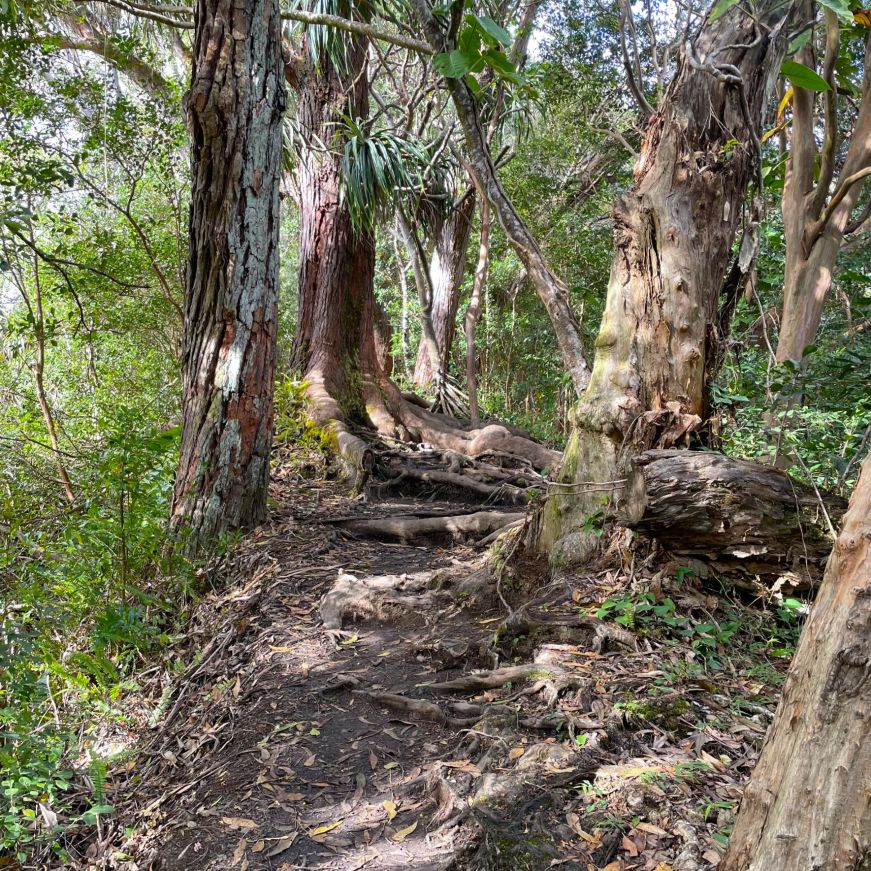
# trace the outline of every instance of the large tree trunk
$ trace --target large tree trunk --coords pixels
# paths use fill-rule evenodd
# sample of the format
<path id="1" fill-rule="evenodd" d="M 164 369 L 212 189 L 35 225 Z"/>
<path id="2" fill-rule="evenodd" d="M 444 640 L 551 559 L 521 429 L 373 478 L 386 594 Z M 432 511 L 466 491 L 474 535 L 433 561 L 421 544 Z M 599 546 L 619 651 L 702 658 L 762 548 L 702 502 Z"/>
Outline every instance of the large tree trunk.
<path id="1" fill-rule="evenodd" d="M 345 44 L 346 71 L 339 72 L 326 56 L 315 66 L 303 51 L 304 63 L 289 66 L 287 77 L 299 91 L 299 128 L 306 142 L 332 144 L 331 149 L 307 148 L 301 157 L 299 173 L 300 203 L 300 237 L 299 324 L 291 359 L 308 384 L 309 405 L 315 424 L 331 433 L 336 451 L 360 487 L 374 465 L 374 453 L 365 440 L 352 429 L 354 424 L 370 427 L 389 438 L 432 444 L 445 451 L 474 456 L 490 451 L 515 454 L 540 468 L 553 466 L 560 455 L 499 424 L 474 429 L 406 401 L 380 366 L 374 333 L 374 246 L 371 234 L 354 228 L 348 207 L 340 195 L 341 158 L 336 149 L 336 130 L 344 116 L 365 119 L 368 111 L 367 44 L 364 37 L 352 37 Z"/>
<path id="2" fill-rule="evenodd" d="M 610 510 L 633 455 L 651 447 L 671 447 L 697 429 L 705 417 L 705 377 L 716 354 L 718 304 L 747 188 L 757 166 L 762 108 L 786 47 L 786 24 L 793 4 L 764 0 L 756 9 L 759 25 L 737 5 L 714 21 L 707 20 L 697 38 L 686 46 L 676 74 L 649 126 L 635 169 L 635 185 L 614 207 L 614 253 L 605 309 L 596 345 L 597 355 L 589 386 L 573 412 L 573 429 L 559 478 L 561 486 L 548 500 L 539 530 L 539 547 L 545 551 L 583 525 L 585 515 Z"/>
<path id="3" fill-rule="evenodd" d="M 831 285 L 836 261 L 865 180 L 871 173 L 871 39 L 866 43 L 862 102 L 841 170 L 830 197 L 837 149 L 837 113 L 834 68 L 838 53 L 840 24 L 834 11 L 826 9 L 828 35 L 823 73 L 832 83 L 832 89 L 823 96 L 826 104 L 825 135 L 821 156 L 816 149 L 815 134 L 819 121 L 814 112 L 816 94 L 796 87 L 793 99 L 793 124 L 782 206 L 786 252 L 783 309 L 776 353 L 778 362 L 802 359 L 806 348 L 814 342 L 821 319 L 824 304 Z M 813 50 L 808 46 L 802 50 L 800 61 L 813 67 Z"/>
<path id="4" fill-rule="evenodd" d="M 770 466 L 729 457 L 711 452 L 676 450 L 652 450 L 635 457 L 629 479 L 625 503 L 619 517 L 621 524 L 658 540 L 673 556 L 699 559 L 714 566 L 718 576 L 725 572 L 767 576 L 794 575 L 793 588 L 810 589 L 822 575 L 822 566 L 831 549 L 832 538 L 829 523 L 838 524 L 847 505 L 840 497 L 827 495 L 821 508 L 818 492 Z"/>
<path id="5" fill-rule="evenodd" d="M 344 424 L 365 419 L 362 383 L 380 370 L 374 331 L 375 304 L 374 297 L 375 246 L 371 233 L 354 228 L 349 208 L 341 196 L 341 151 L 335 147 L 336 130 L 344 117 L 367 118 L 370 88 L 366 71 L 368 40 L 357 36 L 346 41 L 346 70 L 339 70 L 323 52 L 316 66 L 303 45 L 300 64 L 290 77 L 299 94 L 298 126 L 308 147 L 303 149 L 297 174 L 300 197 L 299 300 L 298 327 L 292 352 L 292 364 L 307 383 L 315 424 L 333 428 L 339 452 L 356 465 L 366 465 L 368 454 L 366 447 Z M 313 143 L 326 143 L 333 147 L 324 150 Z"/>
<path id="6" fill-rule="evenodd" d="M 871 721 L 871 458 L 866 458 L 812 614 L 803 630 L 774 721 L 745 795 L 729 846 L 720 868 L 724 871 L 765 871 L 782 868 L 791 871 L 867 871 L 871 866 L 871 741 L 868 734 Z"/>
<path id="7" fill-rule="evenodd" d="M 255 0 L 243 5 L 224 0 L 197 0 L 192 82 L 187 100 L 192 142 L 192 198 L 190 212 L 183 365 L 184 381 L 182 443 L 172 511 L 173 526 L 188 528 L 188 547 L 193 550 L 228 529 L 252 525 L 264 519 L 272 432 L 278 266 L 279 192 L 282 140 L 281 124 L 285 101 L 280 18 L 277 0 Z"/>
<path id="8" fill-rule="evenodd" d="M 456 330 L 456 320 L 466 268 L 468 246 L 476 199 L 473 193 L 464 198 L 441 225 L 437 234 L 429 269 L 432 292 L 431 320 L 439 352 L 441 375 L 447 374 L 449 357 Z M 419 344 L 414 374 L 414 383 L 425 388 L 433 379 L 433 373 L 425 341 L 423 336 Z"/>

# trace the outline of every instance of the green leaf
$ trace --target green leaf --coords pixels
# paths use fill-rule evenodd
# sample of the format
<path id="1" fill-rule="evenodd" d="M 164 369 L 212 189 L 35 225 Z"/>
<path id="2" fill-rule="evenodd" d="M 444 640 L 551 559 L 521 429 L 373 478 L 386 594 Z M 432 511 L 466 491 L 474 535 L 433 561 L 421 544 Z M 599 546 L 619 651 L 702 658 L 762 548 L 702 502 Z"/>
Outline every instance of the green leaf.
<path id="1" fill-rule="evenodd" d="M 804 65 L 794 61 L 784 61 L 781 66 L 781 74 L 785 76 L 794 86 L 817 92 L 821 92 L 830 90 L 828 83 L 814 70 Z"/>
<path id="2" fill-rule="evenodd" d="M 708 19 L 709 22 L 713 22 L 721 17 L 734 6 L 738 4 L 739 0 L 719 0 L 715 4 L 710 13 Z"/>
<path id="3" fill-rule="evenodd" d="M 487 16 L 480 16 L 476 14 L 471 14 L 466 16 L 466 20 L 478 28 L 490 41 L 494 41 L 506 47 L 511 46 L 511 35 L 491 18 Z"/>
<path id="4" fill-rule="evenodd" d="M 813 32 L 812 28 L 808 27 L 791 41 L 787 50 L 787 54 L 792 55 L 796 53 L 810 41 Z"/>
<path id="5" fill-rule="evenodd" d="M 437 54 L 433 60 L 433 67 L 446 78 L 461 78 L 471 72 L 478 72 L 484 68 L 485 62 L 481 55 L 476 52 L 467 52 L 460 49 L 455 49 L 450 52 Z"/>
<path id="6" fill-rule="evenodd" d="M 834 11 L 838 17 L 847 23 L 852 23 L 853 19 L 852 13 L 846 0 L 819 0 L 820 5 Z"/>
<path id="7" fill-rule="evenodd" d="M 483 52 L 482 57 L 486 62 L 500 77 L 511 81 L 518 84 L 522 82 L 522 78 L 517 72 L 514 66 L 504 53 L 495 49 L 488 49 Z"/>
<path id="8" fill-rule="evenodd" d="M 456 49 L 449 52 L 436 54 L 433 59 L 433 66 L 440 74 L 446 78 L 461 78 L 469 72 L 469 67 L 464 56 L 461 51 Z"/>

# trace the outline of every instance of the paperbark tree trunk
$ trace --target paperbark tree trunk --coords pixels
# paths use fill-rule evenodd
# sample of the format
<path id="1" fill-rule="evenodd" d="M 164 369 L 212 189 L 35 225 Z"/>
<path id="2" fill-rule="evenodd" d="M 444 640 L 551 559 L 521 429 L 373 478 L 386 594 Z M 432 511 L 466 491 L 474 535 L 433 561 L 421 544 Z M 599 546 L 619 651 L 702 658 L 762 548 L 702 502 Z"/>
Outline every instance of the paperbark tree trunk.
<path id="1" fill-rule="evenodd" d="M 197 549 L 228 529 L 253 525 L 265 518 L 270 449 L 272 437 L 278 267 L 279 193 L 282 141 L 281 121 L 285 105 L 280 15 L 277 0 L 255 0 L 243 5 L 224 0 L 198 0 L 196 5 L 192 82 L 187 100 L 192 142 L 192 196 L 190 212 L 183 364 L 184 384 L 181 452 L 172 508 L 172 526 L 187 529 L 187 549 Z"/>
<path id="2" fill-rule="evenodd" d="M 773 724 L 743 800 L 733 834 L 720 868 L 724 871 L 766 871 L 770 869 L 867 871 L 871 866 L 871 742 L 868 729 L 871 722 L 871 458 L 866 458 L 812 614 L 803 630 Z"/>
<path id="3" fill-rule="evenodd" d="M 830 197 L 838 142 L 837 84 L 834 79 L 834 68 L 838 55 L 840 25 L 836 13 L 826 8 L 827 46 L 822 75 L 831 81 L 832 89 L 824 94 L 826 134 L 820 154 L 814 138 L 820 122 L 814 113 L 815 93 L 796 87 L 793 99 L 793 120 L 782 206 L 786 252 L 783 309 L 776 353 L 777 361 L 802 360 L 806 348 L 814 342 L 821 320 L 825 300 L 831 287 L 836 261 L 865 180 L 871 176 L 871 39 L 866 43 L 863 90 L 860 108 L 840 173 Z M 806 47 L 799 58 L 804 64 L 813 66 L 811 47 Z"/>
<path id="4" fill-rule="evenodd" d="M 442 376 L 448 372 L 448 361 L 456 330 L 456 320 L 466 268 L 470 233 L 477 197 L 472 193 L 464 198 L 459 205 L 442 224 L 436 236 L 433 254 L 430 262 L 429 271 L 433 292 L 431 319 L 438 347 Z M 420 387 L 426 387 L 434 378 L 425 342 L 422 337 L 419 344 L 414 374 L 414 382 Z"/>
<path id="5" fill-rule="evenodd" d="M 578 531 L 587 515 L 612 509 L 632 456 L 652 447 L 670 447 L 685 441 L 705 418 L 705 382 L 710 360 L 716 358 L 718 305 L 746 192 L 757 166 L 762 109 L 786 47 L 786 24 L 794 4 L 765 0 L 756 9 L 758 25 L 737 6 L 713 21 L 707 20 L 695 40 L 687 43 L 674 77 L 656 114 L 651 118 L 635 169 L 635 184 L 614 209 L 614 252 L 605 309 L 596 343 L 597 354 L 589 386 L 572 413 L 573 427 L 555 493 L 549 497 L 538 532 L 538 547 L 548 551 L 559 540 Z"/>

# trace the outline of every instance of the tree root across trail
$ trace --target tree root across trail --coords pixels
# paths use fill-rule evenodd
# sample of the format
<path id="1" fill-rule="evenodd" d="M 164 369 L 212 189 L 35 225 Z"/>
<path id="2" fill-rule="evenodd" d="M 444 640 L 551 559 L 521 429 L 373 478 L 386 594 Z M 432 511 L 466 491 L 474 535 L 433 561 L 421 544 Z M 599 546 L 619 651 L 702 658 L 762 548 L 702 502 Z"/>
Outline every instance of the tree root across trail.
<path id="1" fill-rule="evenodd" d="M 313 423 L 333 435 L 339 459 L 358 491 L 367 485 L 379 496 L 388 492 L 427 493 L 448 493 L 460 498 L 499 504 L 525 505 L 532 491 L 544 492 L 545 486 L 544 473 L 555 468 L 561 460 L 561 453 L 546 446 L 516 427 L 499 421 L 476 424 L 431 411 L 415 394 L 402 393 L 389 381 L 381 379 L 378 384 L 366 380 L 363 390 L 366 408 L 366 426 L 352 426 L 328 386 L 328 379 L 309 374 L 307 392 Z"/>
<path id="2" fill-rule="evenodd" d="M 272 497 L 280 505 L 272 523 L 247 537 L 210 575 L 222 586 L 199 606 L 189 630 L 162 666 L 137 676 L 141 691 L 127 702 L 131 718 L 142 723 L 123 762 L 110 767 L 105 800 L 117 808 L 80 864 L 123 869 L 330 869 L 378 871 L 416 869 L 672 868 L 681 871 L 712 868 L 719 855 L 719 841 L 761 741 L 774 699 L 760 684 L 725 671 L 707 679 L 689 643 L 653 641 L 594 615 L 596 605 L 631 581 L 607 571 L 536 584 L 535 566 L 519 560 L 499 573 L 475 546 L 456 544 L 448 551 L 427 544 L 365 539 L 361 527 L 351 536 L 348 522 L 389 514 L 388 507 L 350 500 L 331 482 L 302 482 L 290 464 L 277 470 Z M 709 622 L 717 603 L 697 590 L 671 590 L 659 579 L 660 592 Z M 418 515 L 472 516 L 468 505 L 429 503 L 410 506 Z M 503 550 L 517 532 L 500 532 L 495 547 Z M 103 735 L 104 742 L 122 743 L 118 735 Z"/>

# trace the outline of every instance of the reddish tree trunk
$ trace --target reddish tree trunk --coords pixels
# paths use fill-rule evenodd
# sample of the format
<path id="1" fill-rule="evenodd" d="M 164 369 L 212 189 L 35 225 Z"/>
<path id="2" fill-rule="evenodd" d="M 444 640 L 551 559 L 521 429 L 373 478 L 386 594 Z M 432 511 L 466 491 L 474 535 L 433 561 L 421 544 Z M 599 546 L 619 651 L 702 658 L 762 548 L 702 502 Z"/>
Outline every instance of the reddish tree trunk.
<path id="1" fill-rule="evenodd" d="M 192 142 L 192 198 L 190 212 L 183 365 L 184 381 L 182 442 L 172 510 L 173 526 L 189 530 L 188 547 L 193 550 L 228 529 L 252 525 L 264 519 L 272 432 L 278 265 L 279 197 L 282 139 L 281 122 L 285 104 L 280 16 L 277 0 L 255 0 L 243 5 L 224 0 L 197 0 L 192 82 L 187 101 Z"/>
<path id="2" fill-rule="evenodd" d="M 369 234 L 354 229 L 349 209 L 341 200 L 341 158 L 335 146 L 328 152 L 308 147 L 301 158 L 298 174 L 300 196 L 299 317 L 292 357 L 293 365 L 310 381 L 321 383 L 332 395 L 343 400 L 350 397 L 352 388 L 348 374 L 360 368 L 362 348 L 374 348 L 372 299 L 375 261 L 374 241 Z M 359 37 L 348 41 L 348 70 L 343 76 L 324 55 L 316 69 L 309 59 L 298 77 L 299 100 L 298 121 L 305 140 L 335 144 L 336 128 L 345 116 L 364 119 L 368 113 L 368 81 L 365 71 L 367 42 Z"/>

